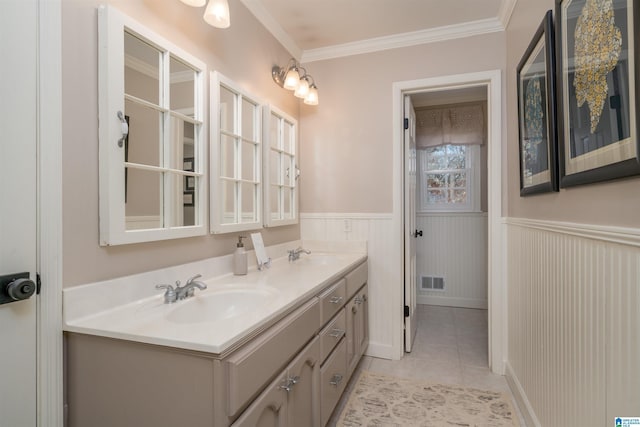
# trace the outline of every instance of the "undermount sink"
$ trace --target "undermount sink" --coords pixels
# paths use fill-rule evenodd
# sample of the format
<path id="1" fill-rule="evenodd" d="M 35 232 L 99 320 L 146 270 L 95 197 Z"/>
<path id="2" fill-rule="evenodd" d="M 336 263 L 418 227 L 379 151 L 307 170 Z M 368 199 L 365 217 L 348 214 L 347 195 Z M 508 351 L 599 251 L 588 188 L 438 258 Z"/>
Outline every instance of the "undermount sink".
<path id="1" fill-rule="evenodd" d="M 177 302 L 177 307 L 167 315 L 167 320 L 174 323 L 194 323 L 213 322 L 238 316 L 253 310 L 264 305 L 267 301 L 276 296 L 276 291 L 269 289 L 244 288 L 242 289 L 215 290 L 210 292 L 198 294 L 186 301 Z"/>

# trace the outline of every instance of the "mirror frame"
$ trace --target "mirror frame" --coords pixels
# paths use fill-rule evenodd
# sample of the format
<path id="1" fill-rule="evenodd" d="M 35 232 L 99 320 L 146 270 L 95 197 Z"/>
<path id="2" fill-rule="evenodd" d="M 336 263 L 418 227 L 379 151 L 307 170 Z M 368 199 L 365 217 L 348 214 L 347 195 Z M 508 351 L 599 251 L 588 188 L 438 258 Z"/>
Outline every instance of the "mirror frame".
<path id="1" fill-rule="evenodd" d="M 106 246 L 163 240 L 205 235 L 207 230 L 206 201 L 208 184 L 205 178 L 206 163 L 205 140 L 206 130 L 204 97 L 206 93 L 206 64 L 113 7 L 103 5 L 98 8 L 98 25 L 99 121 L 99 184 L 100 246 Z M 134 230 L 126 230 L 125 205 L 125 167 L 124 148 L 117 142 L 123 135 L 122 125 L 117 115 L 118 111 L 125 112 L 124 69 L 125 65 L 124 44 L 125 30 L 144 39 L 162 52 L 165 74 L 172 55 L 195 70 L 194 97 L 195 119 L 200 128 L 199 134 L 194 141 L 196 179 L 200 182 L 196 195 L 198 199 L 195 215 L 197 225 Z M 164 165 L 154 169 L 160 172 L 174 171 Z M 167 148 L 168 134 L 163 136 L 163 149 Z M 167 206 L 161 205 L 161 217 L 164 218 Z M 170 120 L 170 113 L 166 113 L 165 120 Z M 168 105 L 168 96 L 162 101 Z M 166 188 L 167 176 L 164 180 Z M 164 195 L 169 190 L 163 190 Z M 165 203 L 164 196 L 161 203 Z"/>

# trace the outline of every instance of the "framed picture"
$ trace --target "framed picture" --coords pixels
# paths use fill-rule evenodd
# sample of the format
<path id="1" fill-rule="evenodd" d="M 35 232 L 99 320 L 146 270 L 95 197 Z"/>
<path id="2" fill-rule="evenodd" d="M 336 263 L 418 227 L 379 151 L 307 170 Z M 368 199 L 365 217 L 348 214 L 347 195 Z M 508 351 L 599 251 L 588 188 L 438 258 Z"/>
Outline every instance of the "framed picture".
<path id="1" fill-rule="evenodd" d="M 195 177 L 193 176 L 186 176 L 185 179 L 185 189 L 188 190 L 194 190 L 195 188 Z"/>
<path id="2" fill-rule="evenodd" d="M 186 171 L 194 171 L 194 158 L 192 157 L 188 158 L 184 158 L 183 163 L 183 170 Z"/>
<path id="3" fill-rule="evenodd" d="M 186 206 L 194 206 L 194 197 L 195 199 L 194 192 L 192 191 L 185 191 L 183 194 L 183 205 Z"/>
<path id="4" fill-rule="evenodd" d="M 631 176 L 640 173 L 638 137 L 637 98 L 639 89 L 636 75 L 639 69 L 636 48 L 639 42 L 638 32 L 633 30 L 640 24 L 637 1 L 632 0 L 556 0 L 556 23 L 559 145 L 560 185 L 565 187 Z"/>
<path id="5" fill-rule="evenodd" d="M 520 176 L 520 192 L 521 196 L 558 190 L 555 85 L 555 52 L 552 11 L 548 11 L 537 30 L 517 68 Z"/>

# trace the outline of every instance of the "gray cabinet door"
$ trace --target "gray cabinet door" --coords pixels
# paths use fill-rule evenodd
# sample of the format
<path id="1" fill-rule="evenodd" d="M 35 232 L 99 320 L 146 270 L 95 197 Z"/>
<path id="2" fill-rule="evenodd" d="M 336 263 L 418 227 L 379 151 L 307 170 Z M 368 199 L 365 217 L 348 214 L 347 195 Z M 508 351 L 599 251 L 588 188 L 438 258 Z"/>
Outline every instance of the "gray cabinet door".
<path id="1" fill-rule="evenodd" d="M 287 392 L 284 387 L 286 386 L 286 379 L 284 375 L 279 375 L 249 407 L 238 420 L 234 423 L 232 427 L 287 427 Z"/>
<path id="2" fill-rule="evenodd" d="M 299 356 L 289 365 L 288 372 L 288 379 L 291 383 L 290 391 L 288 394 L 288 403 L 289 427 L 307 426 L 310 427 L 320 427 L 319 395 L 320 383 L 320 341 L 316 337 Z"/>

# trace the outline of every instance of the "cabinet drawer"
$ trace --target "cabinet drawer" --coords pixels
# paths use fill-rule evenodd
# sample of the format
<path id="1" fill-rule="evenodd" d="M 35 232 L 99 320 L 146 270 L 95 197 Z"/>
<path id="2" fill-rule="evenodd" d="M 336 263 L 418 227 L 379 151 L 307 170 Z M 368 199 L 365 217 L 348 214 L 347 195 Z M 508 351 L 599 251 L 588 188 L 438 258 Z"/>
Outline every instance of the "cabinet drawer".
<path id="1" fill-rule="evenodd" d="M 346 341 L 343 339 L 321 369 L 320 373 L 321 379 L 320 383 L 321 393 L 321 425 L 325 427 L 332 413 L 344 390 L 348 380 L 347 376 L 346 357 Z"/>
<path id="2" fill-rule="evenodd" d="M 346 275 L 347 289 L 347 293 L 346 297 L 348 301 L 358 290 L 363 285 L 367 282 L 368 278 L 368 262 L 366 261 L 356 268 L 350 273 Z"/>
<path id="3" fill-rule="evenodd" d="M 313 299 L 292 313 L 249 343 L 224 360 L 224 364 L 228 374 L 228 415 L 233 416 L 247 404 L 269 380 L 274 372 L 278 372 L 309 340 L 318 330 L 320 326 L 320 309 L 317 298 Z"/>
<path id="4" fill-rule="evenodd" d="M 320 295 L 321 317 L 321 324 L 325 323 L 337 313 L 339 309 L 343 307 L 346 302 L 346 279 L 341 279 Z"/>
<path id="5" fill-rule="evenodd" d="M 323 362 L 335 347 L 345 335 L 346 328 L 345 312 L 343 308 L 320 333 L 320 345 L 321 355 L 320 360 Z"/>

